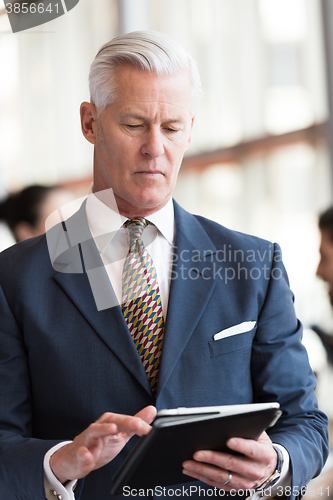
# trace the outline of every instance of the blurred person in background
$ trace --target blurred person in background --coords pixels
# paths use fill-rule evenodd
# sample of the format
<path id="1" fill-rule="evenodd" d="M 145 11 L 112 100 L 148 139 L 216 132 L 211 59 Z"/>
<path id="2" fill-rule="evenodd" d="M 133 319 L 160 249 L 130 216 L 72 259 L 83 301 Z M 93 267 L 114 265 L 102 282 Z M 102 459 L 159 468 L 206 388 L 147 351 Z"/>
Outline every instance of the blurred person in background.
<path id="1" fill-rule="evenodd" d="M 31 185 L 16 193 L 11 194 L 4 200 L 0 202 L 0 220 L 5 222 L 11 231 L 16 242 L 20 242 L 25 240 L 45 233 L 45 222 L 48 216 L 62 206 L 73 200 L 73 195 L 66 189 L 60 186 Z"/>
<path id="2" fill-rule="evenodd" d="M 318 224 L 320 232 L 321 238 L 319 252 L 320 250 L 320 259 L 317 270 L 316 275 L 326 283 L 329 299 L 332 306 L 333 306 L 333 207 L 331 207 L 320 215 Z M 319 327 L 315 325 L 311 327 L 319 336 L 326 350 L 328 361 L 333 366 L 333 335 L 325 332 Z"/>
<path id="3" fill-rule="evenodd" d="M 331 305 L 333 306 L 333 207 L 331 207 L 319 216 L 319 227 L 321 235 L 320 250 L 320 261 L 318 265 L 317 272 L 317 276 L 322 279 L 327 283 L 328 287 L 328 292 Z"/>
<path id="4" fill-rule="evenodd" d="M 318 225 L 321 237 L 319 250 L 320 254 L 320 260 L 317 269 L 316 275 L 327 284 L 328 297 L 333 308 L 333 206 L 322 213 L 319 218 Z M 332 460 L 329 460 L 327 469 L 310 485 L 307 493 L 304 497 L 304 500 L 317 499 L 324 497 L 329 499 L 333 499 L 333 471 Z M 326 351 L 328 363 L 333 367 L 333 332 L 329 333 L 325 332 L 322 328 L 316 325 L 312 325 L 311 328 L 319 336 Z M 331 398 L 331 394 L 327 394 L 327 398 Z"/>

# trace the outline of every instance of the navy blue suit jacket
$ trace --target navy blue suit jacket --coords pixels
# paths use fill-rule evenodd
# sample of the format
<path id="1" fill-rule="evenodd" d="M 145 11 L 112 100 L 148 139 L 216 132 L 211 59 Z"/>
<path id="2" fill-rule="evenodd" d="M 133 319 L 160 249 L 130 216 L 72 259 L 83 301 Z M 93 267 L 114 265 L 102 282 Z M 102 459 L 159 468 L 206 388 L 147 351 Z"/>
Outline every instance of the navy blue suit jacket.
<path id="1" fill-rule="evenodd" d="M 52 267 L 45 235 L 14 246 L 0 254 L 0 492 L 8 488 L 10 493 L 0 499 L 44 500 L 42 458 L 49 448 L 60 441 L 72 439 L 106 411 L 133 414 L 150 403 L 163 408 L 279 401 L 284 415 L 269 433 L 274 442 L 282 444 L 290 454 L 294 488 L 299 490 L 321 469 L 327 455 L 326 416 L 318 410 L 314 393 L 315 383 L 301 339 L 301 329 L 294 312 L 293 298 L 282 262 L 279 247 L 263 240 L 229 230 L 209 220 L 187 213 L 175 203 L 176 236 L 174 261 L 156 402 L 153 397 L 141 361 L 133 343 L 119 306 L 98 311 L 86 272 L 100 262 L 94 243 L 89 235 L 83 208 L 66 223 L 72 247 L 58 251 Z M 116 459 L 78 483 L 77 497 L 83 500 L 110 500 L 111 477 L 135 442 L 134 437 Z M 213 336 L 220 331 L 246 321 L 257 322 L 251 331 L 214 341 Z M 112 297 L 113 291 L 103 268 L 100 281 L 105 294 Z M 84 237 L 75 232 L 78 227 L 87 232 Z M 63 226 L 53 229 L 63 235 Z"/>

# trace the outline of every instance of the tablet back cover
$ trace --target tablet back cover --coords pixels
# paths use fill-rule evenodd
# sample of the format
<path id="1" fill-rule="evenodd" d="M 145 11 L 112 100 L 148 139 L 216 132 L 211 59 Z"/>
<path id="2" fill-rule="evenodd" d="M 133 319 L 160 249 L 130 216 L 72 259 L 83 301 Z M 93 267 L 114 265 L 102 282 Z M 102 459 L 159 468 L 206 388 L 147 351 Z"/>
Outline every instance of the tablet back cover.
<path id="1" fill-rule="evenodd" d="M 158 486 L 168 486 L 193 481 L 191 477 L 182 474 L 182 463 L 186 460 L 192 458 L 195 451 L 202 450 L 225 451 L 232 452 L 226 446 L 226 441 L 232 437 L 237 437 L 257 439 L 260 435 L 277 417 L 282 412 L 273 408 L 248 413 L 226 416 L 219 416 L 208 420 L 164 426 L 154 425 L 150 433 L 142 437 L 113 478 L 112 494 L 122 494 L 124 486 L 134 489 L 154 488 Z"/>

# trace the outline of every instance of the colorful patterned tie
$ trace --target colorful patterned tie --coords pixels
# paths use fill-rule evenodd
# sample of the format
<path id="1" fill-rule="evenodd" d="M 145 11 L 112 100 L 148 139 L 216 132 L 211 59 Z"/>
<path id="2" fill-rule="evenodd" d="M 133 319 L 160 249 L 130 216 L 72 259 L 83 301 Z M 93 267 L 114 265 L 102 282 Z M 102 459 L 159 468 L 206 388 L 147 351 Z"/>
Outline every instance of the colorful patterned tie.
<path id="1" fill-rule="evenodd" d="M 154 396 L 156 391 L 162 344 L 163 344 L 164 324 L 161 300 L 156 271 L 151 256 L 145 247 L 141 238 L 144 229 L 149 223 L 145 218 L 128 220 L 124 225 L 129 228 L 130 244 L 130 249 L 124 264 L 122 280 L 122 311 L 133 339 L 142 361 Z"/>

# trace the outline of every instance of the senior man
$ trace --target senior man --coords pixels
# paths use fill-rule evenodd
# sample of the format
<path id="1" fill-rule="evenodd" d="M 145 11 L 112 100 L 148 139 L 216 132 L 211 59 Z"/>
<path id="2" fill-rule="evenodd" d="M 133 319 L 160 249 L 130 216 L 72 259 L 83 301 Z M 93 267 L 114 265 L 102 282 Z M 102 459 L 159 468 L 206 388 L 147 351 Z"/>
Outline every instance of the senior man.
<path id="1" fill-rule="evenodd" d="M 293 300 L 278 246 L 260 239 L 235 232 L 207 219 L 187 213 L 171 198 L 183 157 L 190 145 L 195 108 L 202 93 L 196 63 L 180 45 L 165 35 L 152 32 L 136 32 L 117 37 L 101 48 L 92 65 L 90 76 L 91 101 L 80 105 L 83 136 L 94 146 L 94 181 L 91 193 L 76 214 L 44 235 L 9 249 L 0 255 L 0 454 L 0 491 L 7 491 L 6 498 L 43 500 L 54 499 L 109 500 L 113 475 L 139 436 L 148 433 L 157 409 L 167 408 L 278 401 L 284 413 L 276 425 L 256 441 L 238 438 L 228 441 L 228 447 L 239 454 L 201 450 L 183 464 L 185 477 L 203 489 L 215 486 L 233 494 L 266 485 L 265 496 L 275 493 L 301 495 L 303 486 L 321 470 L 327 454 L 326 416 L 316 408 L 315 380 L 300 340 L 302 330 L 294 314 Z M 239 324 L 232 335 L 223 335 L 224 331 Z M 273 479 L 278 490 L 269 490 Z"/>

